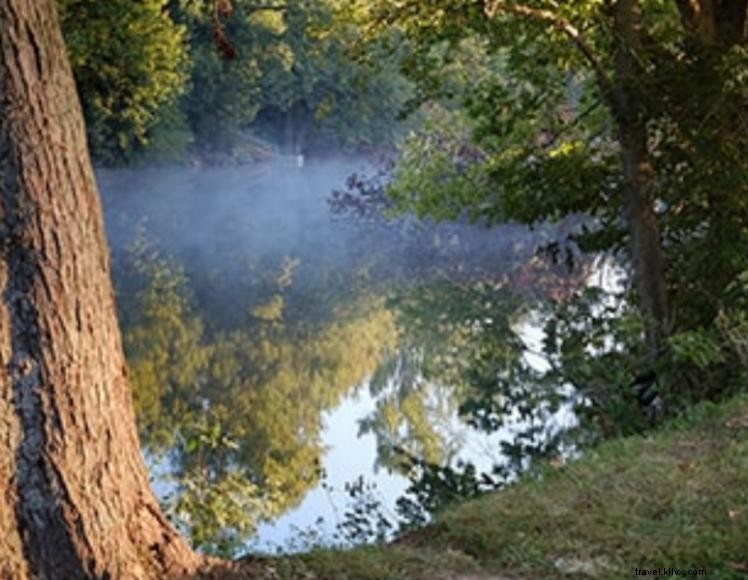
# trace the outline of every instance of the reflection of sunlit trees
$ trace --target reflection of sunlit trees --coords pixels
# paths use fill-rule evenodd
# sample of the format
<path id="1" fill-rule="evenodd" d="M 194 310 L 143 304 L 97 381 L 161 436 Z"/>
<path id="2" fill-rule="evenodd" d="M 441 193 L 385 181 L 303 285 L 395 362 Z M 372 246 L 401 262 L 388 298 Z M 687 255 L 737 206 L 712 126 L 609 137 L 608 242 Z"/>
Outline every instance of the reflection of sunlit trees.
<path id="1" fill-rule="evenodd" d="M 407 473 L 408 466 L 402 451 L 411 456 L 422 458 L 430 463 L 442 465 L 451 463 L 453 457 L 460 449 L 462 439 L 456 430 L 453 421 L 459 402 L 458 392 L 450 385 L 428 383 L 419 377 L 418 383 L 407 385 L 399 382 L 396 375 L 388 378 L 386 385 L 369 385 L 376 398 L 376 410 L 360 422 L 360 434 L 373 433 L 377 439 L 377 465 Z M 399 356 L 395 359 L 401 362 L 404 357 Z"/>
<path id="2" fill-rule="evenodd" d="M 413 456 L 434 465 L 445 465 L 453 460 L 460 447 L 457 425 L 458 416 L 470 426 L 492 433 L 508 425 L 522 425 L 515 440 L 503 450 L 512 454 L 511 444 L 532 441 L 537 443 L 535 452 L 547 453 L 546 445 L 537 429 L 560 404 L 564 396 L 558 391 L 559 383 L 544 379 L 543 373 L 529 364 L 528 346 L 521 334 L 532 308 L 539 305 L 501 285 L 482 283 L 464 285 L 443 281 L 404 291 L 391 303 L 398 314 L 398 326 L 403 334 L 400 350 L 379 369 L 370 386 L 378 398 L 377 410 L 362 425 L 362 430 L 376 434 L 381 450 L 380 462 L 405 469 Z"/>
<path id="3" fill-rule="evenodd" d="M 320 481 L 321 414 L 339 403 L 342 397 L 375 370 L 384 355 L 395 346 L 396 334 L 392 317 L 379 300 L 363 300 L 350 307 L 341 306 L 335 320 L 312 326 L 285 323 L 283 291 L 291 284 L 292 264 L 288 263 L 276 277 L 276 293 L 245 310 L 249 315 L 238 319 L 234 330 L 208 331 L 189 296 L 186 278 L 179 267 L 141 248 L 135 255 L 134 269 L 140 276 L 142 286 L 133 300 L 122 299 L 127 305 L 125 341 L 143 443 L 148 454 L 168 469 L 171 495 L 166 503 L 196 544 L 211 552 L 229 552 L 240 548 L 259 522 L 274 516 L 299 503 L 305 492 Z"/>

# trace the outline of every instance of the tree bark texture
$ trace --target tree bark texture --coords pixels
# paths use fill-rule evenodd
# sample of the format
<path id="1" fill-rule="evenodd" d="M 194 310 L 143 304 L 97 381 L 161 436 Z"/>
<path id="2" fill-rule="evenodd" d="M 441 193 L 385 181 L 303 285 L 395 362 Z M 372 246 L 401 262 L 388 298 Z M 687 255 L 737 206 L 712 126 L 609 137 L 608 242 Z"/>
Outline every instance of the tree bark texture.
<path id="1" fill-rule="evenodd" d="M 653 200 L 650 191 L 655 175 L 648 147 L 647 131 L 644 112 L 637 96 L 637 81 L 638 75 L 637 54 L 641 49 L 641 8 L 638 0 L 618 0 L 614 8 L 614 32 L 617 42 L 614 66 L 615 73 L 611 107 L 619 129 L 619 141 L 622 153 L 625 212 L 629 233 L 634 282 L 641 310 L 646 319 L 646 336 L 648 357 L 652 363 L 662 349 L 669 319 L 663 251 Z"/>
<path id="2" fill-rule="evenodd" d="M 173 578 L 193 575 L 203 561 L 179 536 L 164 517 L 151 490 L 139 446 L 115 311 L 100 203 L 87 150 L 82 116 L 56 15 L 54 0 L 0 0 L 0 494 L 0 577 L 4 579 L 147 578 Z"/>

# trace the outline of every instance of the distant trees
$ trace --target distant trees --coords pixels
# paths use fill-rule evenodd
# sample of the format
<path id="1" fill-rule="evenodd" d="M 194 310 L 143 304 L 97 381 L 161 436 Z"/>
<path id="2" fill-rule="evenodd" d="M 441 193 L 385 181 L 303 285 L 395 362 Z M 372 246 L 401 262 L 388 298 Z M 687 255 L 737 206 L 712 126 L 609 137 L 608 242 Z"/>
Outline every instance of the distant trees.
<path id="1" fill-rule="evenodd" d="M 138 151 L 148 147 L 153 141 L 155 132 L 166 131 L 167 125 L 176 128 L 178 117 L 177 101 L 187 88 L 189 57 L 186 44 L 187 29 L 173 21 L 164 9 L 164 0 L 90 2 L 86 0 L 58 0 L 65 40 L 84 108 L 89 143 L 98 161 L 108 163 L 121 163 Z"/>
<path id="2" fill-rule="evenodd" d="M 364 52 L 356 47 L 364 26 L 363 16 L 350 3 L 327 0 L 306 0 L 290 4 L 282 16 L 283 32 L 275 35 L 276 47 L 287 55 L 285 66 L 264 66 L 262 78 L 263 104 L 258 118 L 266 128 L 279 133 L 287 150 L 352 149 L 392 144 L 395 135 L 398 115 L 410 93 L 410 86 L 400 73 L 394 56 L 382 50 L 381 43 L 374 43 Z"/>
<path id="3" fill-rule="evenodd" d="M 327 0 L 306 0 L 276 5 L 244 0 L 235 0 L 220 22 L 222 39 L 231 44 L 231 58 L 216 47 L 214 2 L 148 0 L 137 5 L 119 0 L 103 3 L 74 0 L 59 0 L 65 36 L 86 116 L 89 139 L 96 161 L 107 164 L 122 164 L 142 157 L 179 159 L 188 151 L 225 157 L 238 152 L 248 129 L 258 129 L 266 138 L 290 151 L 371 147 L 391 142 L 400 108 L 408 96 L 408 85 L 385 52 L 372 59 L 354 55 L 353 45 L 361 33 L 361 17 L 346 4 Z"/>

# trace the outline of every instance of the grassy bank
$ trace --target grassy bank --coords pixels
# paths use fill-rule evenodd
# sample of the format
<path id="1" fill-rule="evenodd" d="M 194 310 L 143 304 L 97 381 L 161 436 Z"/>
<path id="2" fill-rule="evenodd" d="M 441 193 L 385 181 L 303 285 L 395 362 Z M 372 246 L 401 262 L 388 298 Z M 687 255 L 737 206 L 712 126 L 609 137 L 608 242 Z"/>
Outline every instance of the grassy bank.
<path id="1" fill-rule="evenodd" d="M 254 563 L 272 577 L 366 580 L 373 579 L 427 578 L 456 579 L 594 577 L 599 578 L 636 578 L 635 568 L 673 568 L 683 570 L 705 569 L 708 578 L 748 578 L 748 395 L 718 405 L 701 405 L 685 416 L 648 435 L 609 442 L 564 467 L 546 467 L 505 490 L 458 506 L 438 518 L 435 524 L 387 546 L 362 548 L 350 551 L 321 550 L 297 556 Z"/>

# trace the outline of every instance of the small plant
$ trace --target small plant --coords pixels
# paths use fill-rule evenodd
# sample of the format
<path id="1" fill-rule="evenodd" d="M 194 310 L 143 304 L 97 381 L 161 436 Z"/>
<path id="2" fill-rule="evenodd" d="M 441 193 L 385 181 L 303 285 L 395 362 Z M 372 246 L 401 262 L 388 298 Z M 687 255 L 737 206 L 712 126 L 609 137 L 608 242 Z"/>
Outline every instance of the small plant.
<path id="1" fill-rule="evenodd" d="M 363 476 L 359 476 L 356 480 L 346 483 L 344 488 L 350 499 L 349 503 L 344 513 L 343 520 L 337 524 L 337 529 L 342 539 L 347 543 L 357 545 L 383 542 L 390 538 L 395 530 L 395 522 L 385 512 L 385 507 L 378 493 L 376 483 L 366 482 Z"/>

